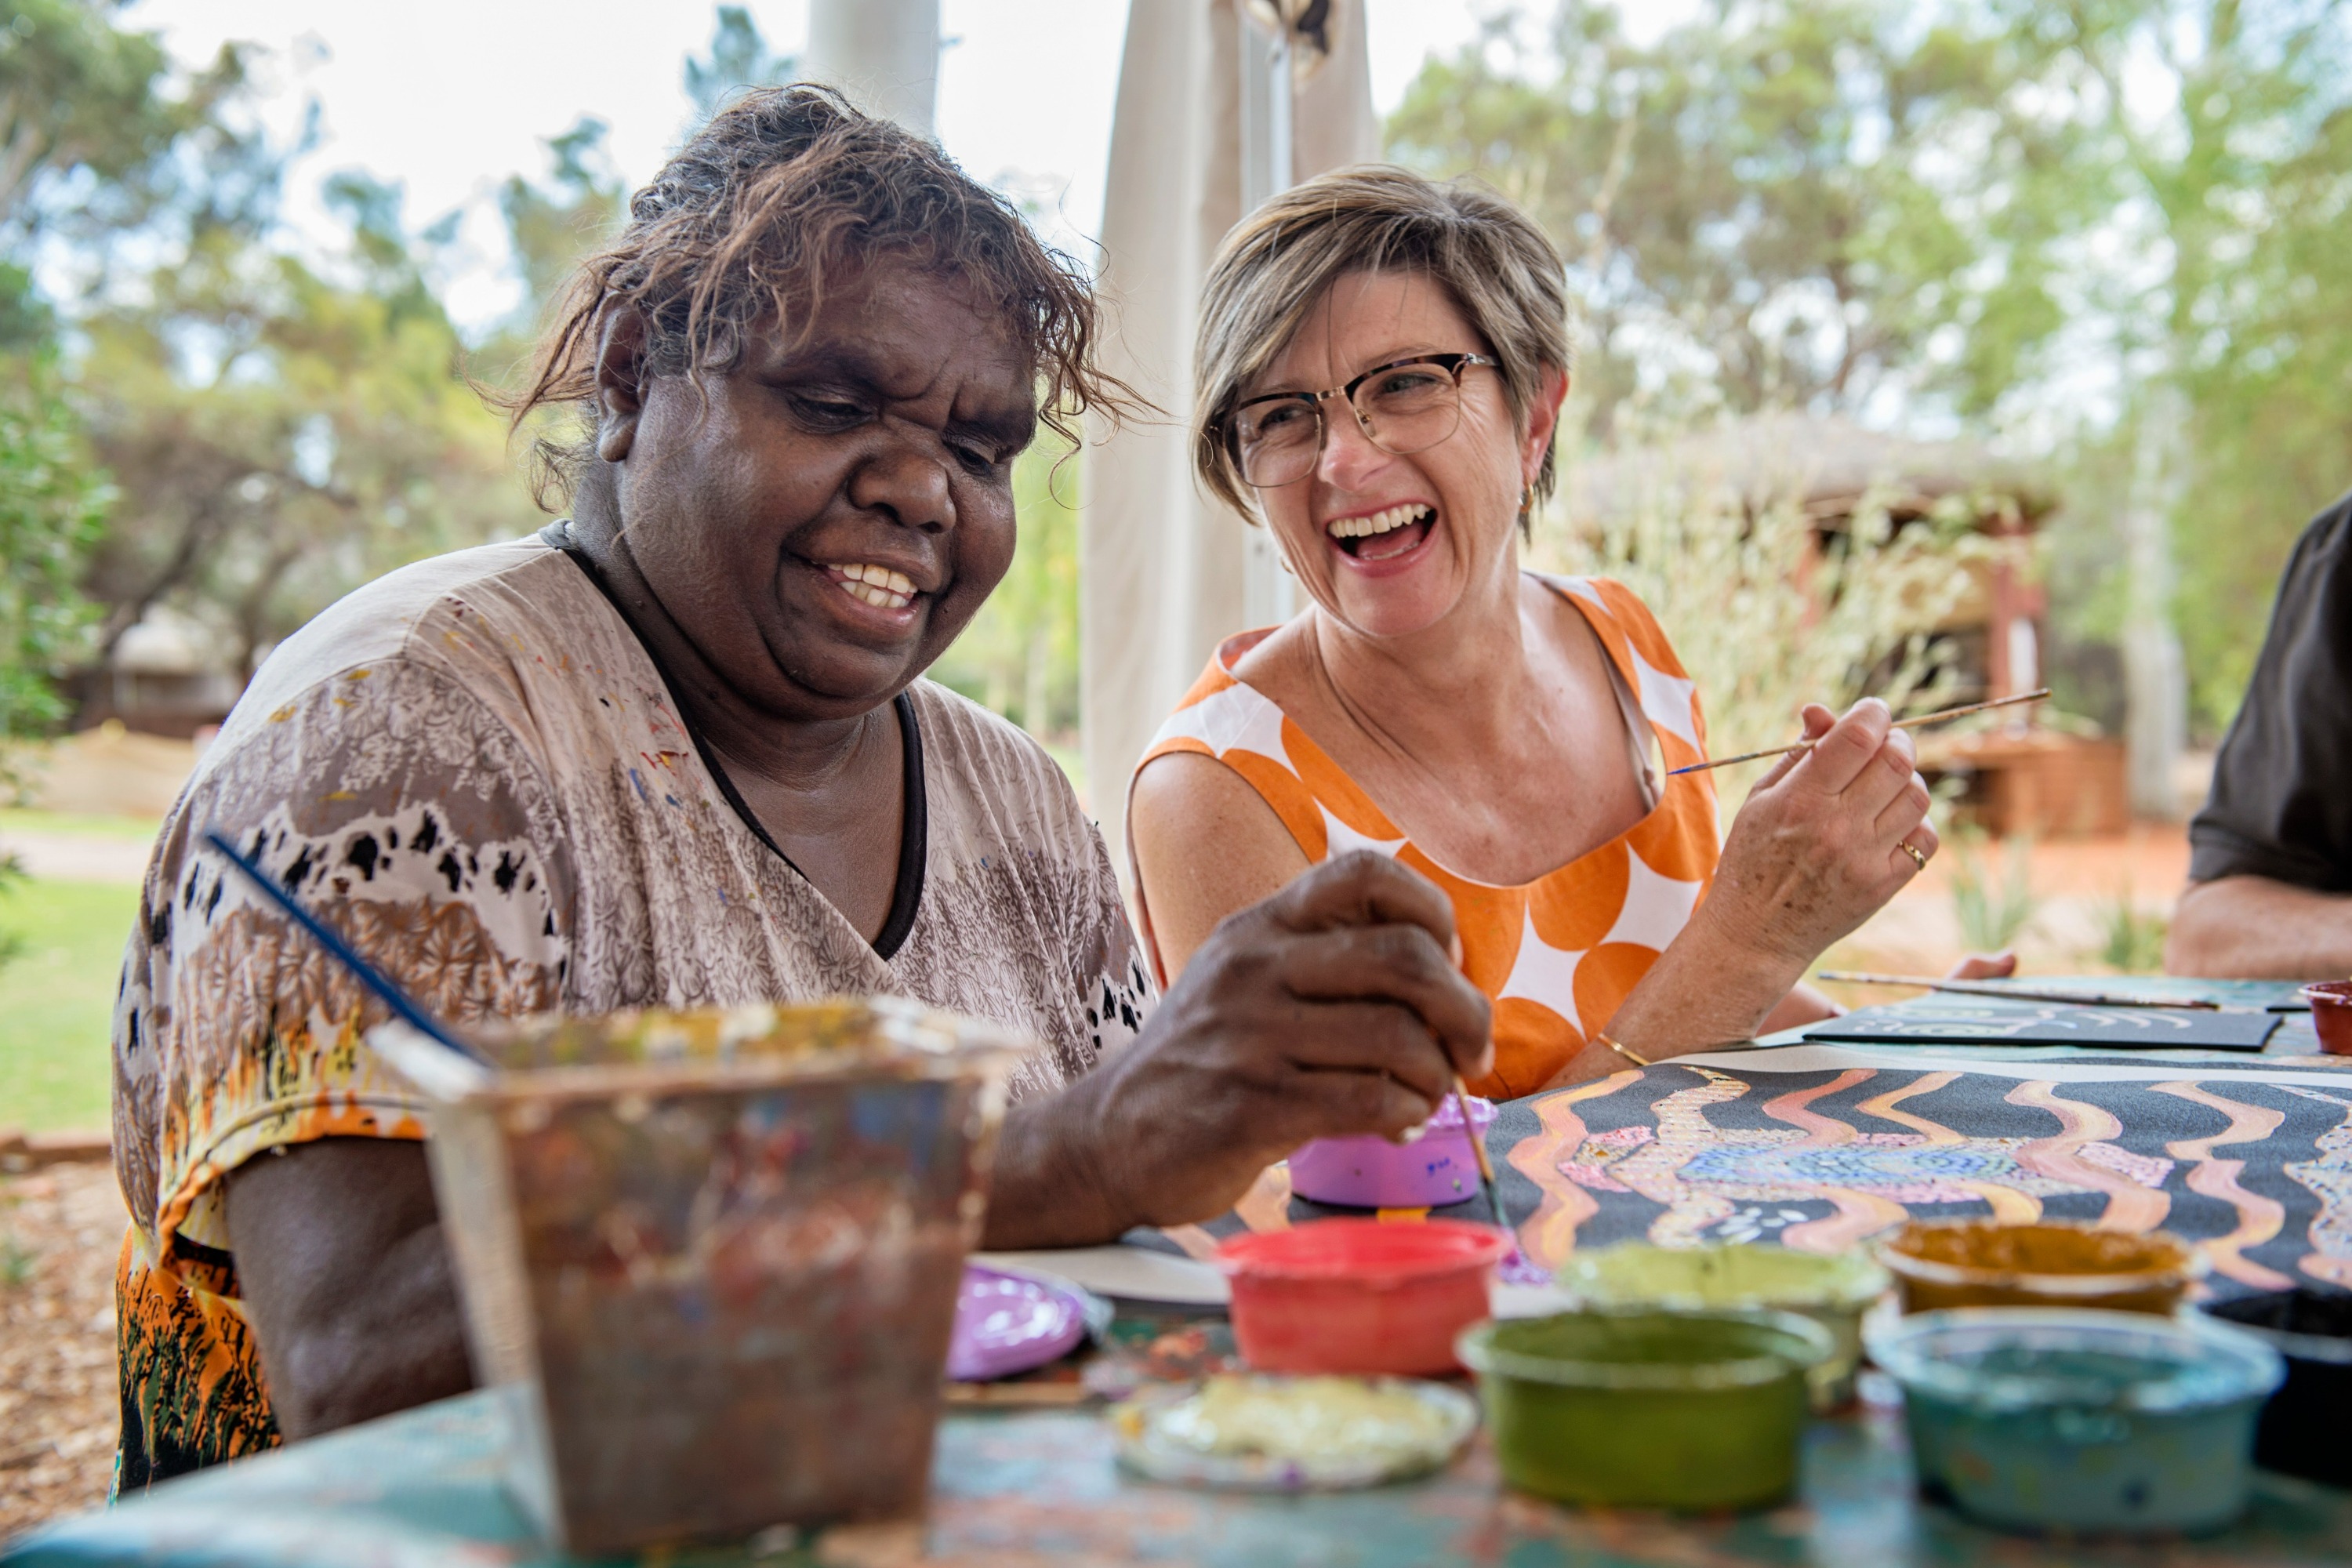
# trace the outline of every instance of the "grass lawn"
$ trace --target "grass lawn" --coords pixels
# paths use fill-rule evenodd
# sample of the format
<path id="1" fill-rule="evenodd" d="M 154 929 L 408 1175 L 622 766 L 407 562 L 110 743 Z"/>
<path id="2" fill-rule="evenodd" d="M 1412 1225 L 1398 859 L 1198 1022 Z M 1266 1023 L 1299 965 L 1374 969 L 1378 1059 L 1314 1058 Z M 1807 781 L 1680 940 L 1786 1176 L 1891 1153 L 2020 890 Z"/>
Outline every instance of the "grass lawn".
<path id="1" fill-rule="evenodd" d="M 0 970 L 0 1127 L 17 1126 L 35 1131 L 103 1129 L 108 1123 L 110 1088 L 109 1033 L 123 946 L 136 914 L 139 890 L 135 886 L 28 879 L 0 894 L 0 931 L 22 939 L 22 951 Z"/>

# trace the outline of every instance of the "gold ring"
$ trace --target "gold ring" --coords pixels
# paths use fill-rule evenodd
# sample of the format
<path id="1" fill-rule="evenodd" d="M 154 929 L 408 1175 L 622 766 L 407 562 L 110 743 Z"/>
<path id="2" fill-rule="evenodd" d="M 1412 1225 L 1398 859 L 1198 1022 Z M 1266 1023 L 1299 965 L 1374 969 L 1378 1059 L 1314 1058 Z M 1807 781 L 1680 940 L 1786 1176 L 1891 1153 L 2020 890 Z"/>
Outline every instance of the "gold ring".
<path id="1" fill-rule="evenodd" d="M 1896 847 L 1909 855 L 1920 870 L 1924 871 L 1927 863 L 1927 856 L 1916 847 L 1906 840 L 1898 840 Z"/>

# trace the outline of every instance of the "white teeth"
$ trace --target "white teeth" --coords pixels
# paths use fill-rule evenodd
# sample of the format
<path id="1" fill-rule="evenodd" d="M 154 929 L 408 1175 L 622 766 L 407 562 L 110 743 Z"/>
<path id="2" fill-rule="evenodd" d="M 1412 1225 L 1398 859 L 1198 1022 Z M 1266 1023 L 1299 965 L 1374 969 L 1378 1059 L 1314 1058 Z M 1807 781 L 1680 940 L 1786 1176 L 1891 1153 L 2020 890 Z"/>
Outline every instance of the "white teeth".
<path id="1" fill-rule="evenodd" d="M 1432 509 L 1419 503 L 1406 503 L 1367 516 L 1339 519 L 1328 525 L 1327 531 L 1330 536 L 1340 539 L 1368 537 L 1393 531 L 1433 514 Z"/>
<path id="2" fill-rule="evenodd" d="M 877 608 L 901 609 L 910 603 L 916 590 L 913 581 L 903 574 L 875 563 L 845 563 L 831 567 L 835 581 L 845 591 Z"/>

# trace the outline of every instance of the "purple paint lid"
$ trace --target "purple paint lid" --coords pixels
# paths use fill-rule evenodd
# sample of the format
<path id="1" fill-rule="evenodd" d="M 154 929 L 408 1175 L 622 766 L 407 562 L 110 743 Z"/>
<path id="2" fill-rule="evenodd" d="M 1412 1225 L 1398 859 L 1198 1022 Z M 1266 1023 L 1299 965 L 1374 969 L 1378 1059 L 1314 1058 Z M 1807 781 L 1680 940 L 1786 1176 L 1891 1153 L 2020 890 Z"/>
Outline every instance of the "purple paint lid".
<path id="1" fill-rule="evenodd" d="M 960 1289 L 946 1369 L 948 1378 L 961 1382 L 988 1381 L 1034 1369 L 1061 1358 L 1087 1336 L 1085 1301 L 1071 1289 L 1039 1278 L 967 1263 Z"/>
<path id="2" fill-rule="evenodd" d="M 1372 1135 L 1312 1141 L 1293 1152 L 1288 1161 L 1292 1193 L 1311 1201 L 1340 1206 L 1376 1208 L 1434 1207 L 1463 1202 L 1478 1194 L 1482 1184 L 1458 1097 L 1448 1095 L 1426 1124 L 1422 1137 L 1411 1143 L 1396 1144 Z M 1482 1137 L 1497 1114 L 1494 1102 L 1472 1095 L 1466 1102 L 1470 1122 Z"/>

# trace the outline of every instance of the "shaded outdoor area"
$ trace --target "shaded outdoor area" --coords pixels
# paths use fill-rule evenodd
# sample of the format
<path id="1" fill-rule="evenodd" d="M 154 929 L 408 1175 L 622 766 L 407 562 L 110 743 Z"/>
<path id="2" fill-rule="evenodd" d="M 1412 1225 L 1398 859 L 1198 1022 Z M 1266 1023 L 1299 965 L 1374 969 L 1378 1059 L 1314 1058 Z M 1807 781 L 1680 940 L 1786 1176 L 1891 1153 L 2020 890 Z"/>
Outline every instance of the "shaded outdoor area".
<path id="1" fill-rule="evenodd" d="M 1215 1279 L 1150 1310 L 1225 1313 L 1220 1241 L 1328 1218 L 1475 1220 L 1541 1311 L 1577 1247 L 1634 1237 L 1851 1250 L 1963 1208 L 2179 1236 L 2188 1301 L 2352 1279 L 2340 1161 L 2352 1113 L 2298 987 L 2322 966 L 2189 967 L 2214 888 L 2175 914 L 2235 778 L 2245 819 L 2342 820 L 2352 709 L 2273 649 L 2282 590 L 2352 479 L 2352 8 L 2333 0 L 2135 0 L 2058 8 L 1972 0 L 819 0 L 307 9 L 279 0 L 0 0 L 0 1536 L 100 1509 L 115 1475 L 120 1159 L 152 1259 L 125 1275 L 128 1384 L 185 1422 L 133 1421 L 120 1520 L 169 1516 L 174 1496 L 456 1404 L 487 1342 L 448 1293 L 399 1295 L 462 1191 L 436 1085 L 481 1083 L 503 1018 L 638 1019 L 885 996 L 982 1020 L 1027 1051 L 962 1126 L 976 1170 L 932 1262 L 1127 1251 Z M 2171 934 L 2182 984 L 2276 982 L 2278 996 L 2116 1003 L 2271 1030 L 2242 1058 L 2040 1063 L 1990 1041 L 1930 1072 L 1844 1034 L 1755 1050 L 1788 1020 L 1868 1006 L 1920 994 L 1822 971 L 1941 978 L 2005 949 L 2023 977 L 2162 977 Z M 404 1345 L 383 1403 L 296 1421 L 299 1358 L 257 1349 L 286 1235 L 405 1237 L 297 1304 L 320 1318 L 414 1299 L 441 1357 Z M 1304 1141 L 1414 1151 L 1461 1100 L 1495 1104 L 1477 1193 L 1314 1206 L 1289 1187 Z M 2255 938 L 2352 914 L 2332 849 L 2263 842 L 2224 876 L 2267 897 Z M 1767 1558 L 1695 1545 L 1730 1517 L 1636 1522 L 1645 1561 L 1764 1561 L 1838 1510 L 1799 1492 L 1740 1522 Z M 1876 1521 L 1953 1515 L 1890 1447 L 1899 1396 L 1887 1380 L 1840 1430 L 1877 1434 Z M 1508 1530 L 1549 1528 L 1475 1444 L 1437 1496 L 1487 1495 Z M 1740 805 L 1821 704 L 1847 728 L 1738 826 Z M 1453 921 L 1370 896 L 1288 924 L 1323 874 L 1389 879 Z M 383 1004 L 468 1055 L 430 1081 L 373 1023 Z M 1378 925 L 1341 984 L 1278 974 L 1276 958 Z M 1337 1082 L 1430 1120 L 1298 1129 Z M 1054 1439 L 1146 1517 L 1105 1429 Z M 842 1397 L 921 1414 L 941 1372 L 900 1356 L 890 1389 Z M 759 1232 L 762 1335 L 806 1283 Z M 615 1197 L 579 1247 L 644 1287 Z"/>

